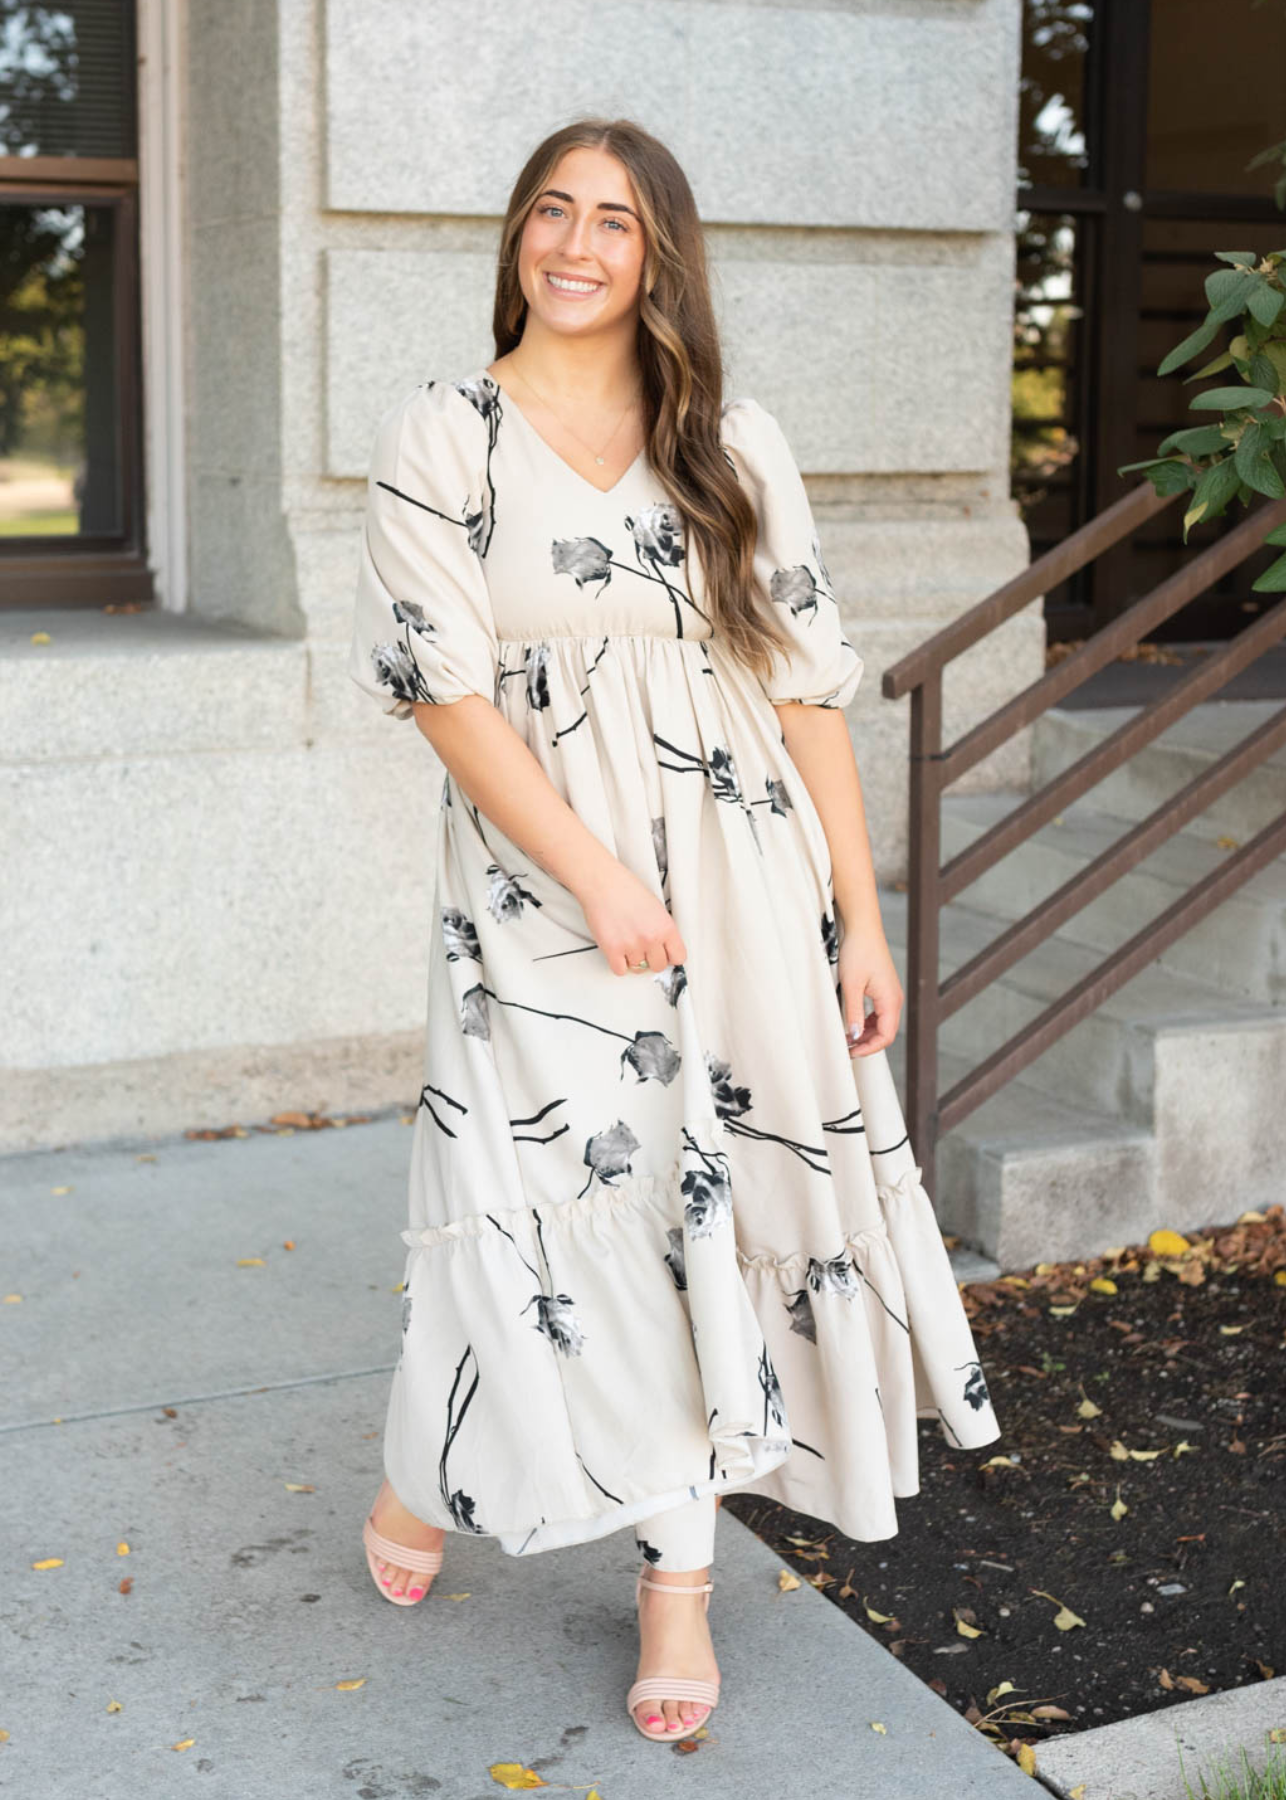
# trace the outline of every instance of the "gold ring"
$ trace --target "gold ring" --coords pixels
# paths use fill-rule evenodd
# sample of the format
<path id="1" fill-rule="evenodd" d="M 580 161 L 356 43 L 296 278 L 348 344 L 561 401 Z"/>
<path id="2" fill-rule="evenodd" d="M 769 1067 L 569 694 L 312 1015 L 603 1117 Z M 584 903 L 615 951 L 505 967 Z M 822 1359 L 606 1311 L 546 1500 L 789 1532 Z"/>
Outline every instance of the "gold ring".
<path id="1" fill-rule="evenodd" d="M 648 970 L 650 966 L 646 956 L 643 960 L 636 964 L 629 965 L 630 969 L 635 972 L 640 972 Z"/>

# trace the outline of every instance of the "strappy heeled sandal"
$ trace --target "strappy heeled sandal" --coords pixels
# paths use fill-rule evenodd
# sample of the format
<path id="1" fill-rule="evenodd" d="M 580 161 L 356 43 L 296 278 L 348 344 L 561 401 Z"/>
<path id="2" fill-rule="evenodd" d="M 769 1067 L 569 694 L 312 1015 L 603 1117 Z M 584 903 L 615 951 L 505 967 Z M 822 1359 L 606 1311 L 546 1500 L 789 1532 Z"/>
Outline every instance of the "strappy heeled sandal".
<path id="1" fill-rule="evenodd" d="M 626 1710 L 641 1735 L 653 1741 L 673 1743 L 694 1735 L 709 1719 L 719 1699 L 720 1681 L 657 1675 L 638 1680 L 629 1688 L 626 1698 Z M 646 1730 L 636 1717 L 634 1709 L 642 1700 L 692 1700 L 707 1706 L 707 1711 L 684 1730 L 655 1733 Z M 636 1583 L 636 1609 L 641 1599 L 641 1591 L 644 1586 L 670 1593 L 704 1595 L 704 1608 L 708 1611 L 713 1583 L 686 1585 L 657 1582 L 640 1571 Z"/>
<path id="2" fill-rule="evenodd" d="M 383 1597 L 395 1605 L 412 1606 L 420 1604 L 424 1594 L 414 1599 L 393 1594 L 384 1583 L 377 1566 L 376 1558 L 381 1558 L 390 1566 L 406 1568 L 424 1575 L 438 1575 L 443 1563 L 444 1552 L 416 1549 L 396 1543 L 380 1534 L 374 1526 L 372 1516 L 368 1514 L 363 1527 L 362 1538 L 372 1579 Z"/>

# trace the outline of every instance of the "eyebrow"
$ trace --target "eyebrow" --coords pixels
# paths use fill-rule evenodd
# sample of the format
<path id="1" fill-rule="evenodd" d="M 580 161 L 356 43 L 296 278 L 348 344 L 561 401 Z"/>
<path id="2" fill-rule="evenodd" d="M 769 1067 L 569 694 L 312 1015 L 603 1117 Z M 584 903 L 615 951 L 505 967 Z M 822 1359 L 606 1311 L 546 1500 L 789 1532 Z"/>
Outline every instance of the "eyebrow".
<path id="1" fill-rule="evenodd" d="M 634 218 L 641 224 L 639 217 L 630 206 L 623 203 L 600 201 L 597 206 L 601 210 L 607 210 L 627 213 Z M 538 197 L 542 198 L 548 195 L 574 204 L 573 196 L 559 190 L 547 189 Z"/>

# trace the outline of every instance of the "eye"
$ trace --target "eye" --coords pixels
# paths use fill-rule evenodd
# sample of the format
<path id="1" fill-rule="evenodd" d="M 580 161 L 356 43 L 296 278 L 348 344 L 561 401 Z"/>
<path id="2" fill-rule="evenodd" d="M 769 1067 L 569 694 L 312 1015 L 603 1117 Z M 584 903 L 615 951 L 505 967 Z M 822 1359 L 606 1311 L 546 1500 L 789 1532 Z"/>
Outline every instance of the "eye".
<path id="1" fill-rule="evenodd" d="M 562 210 L 560 206 L 556 203 L 547 203 L 537 208 L 539 214 L 548 214 L 555 210 Z"/>

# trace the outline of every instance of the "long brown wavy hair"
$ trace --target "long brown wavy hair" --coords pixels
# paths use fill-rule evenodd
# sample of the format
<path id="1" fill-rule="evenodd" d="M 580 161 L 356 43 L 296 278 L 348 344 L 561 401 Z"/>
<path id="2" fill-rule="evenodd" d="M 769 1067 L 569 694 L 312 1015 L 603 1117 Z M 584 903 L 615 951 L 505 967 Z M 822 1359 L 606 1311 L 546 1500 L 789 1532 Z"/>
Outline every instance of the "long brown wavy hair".
<path id="1" fill-rule="evenodd" d="M 722 357 L 709 285 L 704 234 L 690 185 L 678 162 L 664 144 L 631 120 L 589 116 L 571 122 L 547 136 L 533 151 L 514 183 L 504 219 L 499 250 L 493 324 L 497 359 L 513 350 L 521 340 L 528 306 L 519 282 L 519 247 L 526 220 L 564 154 L 576 147 L 602 148 L 623 163 L 632 182 L 645 235 L 637 348 L 650 460 L 665 490 L 686 519 L 688 545 L 697 548 L 703 574 L 706 607 L 730 654 L 766 678 L 773 649 L 788 651 L 789 642 L 754 576 L 757 515 L 719 440 L 723 379 Z"/>

